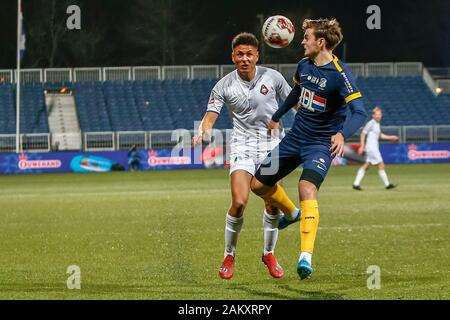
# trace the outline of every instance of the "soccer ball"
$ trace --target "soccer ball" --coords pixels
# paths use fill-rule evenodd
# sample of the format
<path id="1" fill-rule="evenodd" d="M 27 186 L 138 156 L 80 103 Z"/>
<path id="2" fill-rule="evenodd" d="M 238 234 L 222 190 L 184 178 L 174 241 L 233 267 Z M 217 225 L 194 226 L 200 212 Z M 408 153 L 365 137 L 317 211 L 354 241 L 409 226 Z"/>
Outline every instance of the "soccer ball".
<path id="1" fill-rule="evenodd" d="M 263 39 L 266 44 L 273 48 L 284 48 L 288 46 L 293 39 L 295 34 L 295 28 L 293 24 L 287 17 L 280 15 L 276 15 L 268 18 L 263 25 L 262 30 Z"/>

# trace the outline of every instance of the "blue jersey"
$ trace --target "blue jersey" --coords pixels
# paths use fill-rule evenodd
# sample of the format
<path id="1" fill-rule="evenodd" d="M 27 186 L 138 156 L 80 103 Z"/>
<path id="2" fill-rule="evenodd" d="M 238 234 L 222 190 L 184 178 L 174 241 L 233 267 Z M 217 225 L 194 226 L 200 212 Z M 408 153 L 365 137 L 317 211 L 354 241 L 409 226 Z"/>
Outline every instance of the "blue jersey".
<path id="1" fill-rule="evenodd" d="M 340 132 L 345 140 L 355 133 L 364 123 L 367 116 L 361 97 L 362 97 L 347 66 L 339 61 L 334 55 L 333 60 L 328 64 L 318 67 L 308 58 L 301 60 L 294 76 L 294 80 L 296 84 L 283 104 L 272 116 L 272 121 L 278 122 L 285 113 L 298 103 L 299 108 L 296 114 L 293 126 L 277 147 L 271 151 L 255 174 L 256 179 L 268 186 L 272 186 L 295 169 L 301 164 L 303 165 L 303 172 L 300 179 L 312 182 L 318 190 L 332 164 L 331 137 Z M 348 114 L 349 120 L 345 121 Z"/>
<path id="2" fill-rule="evenodd" d="M 299 109 L 295 117 L 295 121 L 292 129 L 301 141 L 318 143 L 330 144 L 330 138 L 338 132 L 342 130 L 345 120 L 347 111 L 347 104 L 353 100 L 362 98 L 362 96 L 356 85 L 353 77 L 347 66 L 334 56 L 334 60 L 323 66 L 318 67 L 308 57 L 299 62 L 294 78 L 295 85 L 300 86 L 301 92 L 299 102 Z"/>

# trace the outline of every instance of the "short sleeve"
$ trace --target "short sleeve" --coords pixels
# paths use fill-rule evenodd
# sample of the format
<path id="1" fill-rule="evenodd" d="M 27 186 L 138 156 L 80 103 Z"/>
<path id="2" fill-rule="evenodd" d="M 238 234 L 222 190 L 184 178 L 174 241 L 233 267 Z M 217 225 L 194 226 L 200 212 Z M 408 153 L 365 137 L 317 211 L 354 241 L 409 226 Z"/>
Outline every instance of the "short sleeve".
<path id="1" fill-rule="evenodd" d="M 292 89 L 291 87 L 281 73 L 277 72 L 276 73 L 276 89 L 278 98 L 284 101 L 287 97 L 291 91 Z"/>
<path id="2" fill-rule="evenodd" d="M 364 127 L 362 131 L 362 134 L 363 132 L 366 136 L 371 129 L 372 129 L 373 125 L 373 121 L 369 121 Z"/>
<path id="3" fill-rule="evenodd" d="M 214 112 L 218 114 L 220 114 L 222 108 L 224 104 L 223 89 L 220 89 L 223 87 L 221 87 L 218 82 L 211 92 L 208 102 L 207 108 L 207 112 Z"/>

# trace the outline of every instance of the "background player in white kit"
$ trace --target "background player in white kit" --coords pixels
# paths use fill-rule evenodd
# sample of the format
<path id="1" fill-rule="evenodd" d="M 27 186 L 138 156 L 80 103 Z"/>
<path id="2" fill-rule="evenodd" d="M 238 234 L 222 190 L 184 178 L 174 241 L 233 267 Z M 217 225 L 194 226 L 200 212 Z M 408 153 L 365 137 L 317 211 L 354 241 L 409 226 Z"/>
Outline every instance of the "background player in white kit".
<path id="1" fill-rule="evenodd" d="M 385 170 L 385 166 L 379 148 L 379 139 L 387 140 L 395 142 L 399 140 L 399 137 L 395 135 L 386 135 L 381 132 L 380 123 L 382 116 L 382 109 L 376 106 L 372 111 L 372 119 L 365 125 L 360 136 L 360 147 L 358 150 L 358 154 L 362 155 L 365 151 L 367 157 L 366 161 L 358 171 L 353 185 L 353 189 L 358 190 L 362 190 L 360 184 L 364 177 L 366 172 L 370 167 L 370 165 L 378 165 L 378 173 L 385 186 L 386 189 L 391 189 L 396 187 L 396 185 L 390 183 Z"/>
<path id="2" fill-rule="evenodd" d="M 258 48 L 259 42 L 253 34 L 247 33 L 240 33 L 232 40 L 232 60 L 235 65 L 236 69 L 221 79 L 212 90 L 205 115 L 199 127 L 199 132 L 193 139 L 194 146 L 202 141 L 205 133 L 213 127 L 223 106 L 227 106 L 233 118 L 233 130 L 230 147 L 230 171 L 232 202 L 226 216 L 224 261 L 219 271 L 220 278 L 229 279 L 233 276 L 235 264 L 235 252 L 238 236 L 243 224 L 243 213 L 248 201 L 249 196 L 251 179 L 260 163 L 265 157 L 279 142 L 284 133 L 272 135 L 267 129 L 269 121 L 278 108 L 281 100 L 285 100 L 291 88 L 284 78 L 278 71 L 264 67 L 256 66 L 259 58 Z M 266 202 L 263 221 L 264 231 L 264 251 L 262 259 L 272 276 L 276 278 L 281 278 L 285 274 L 273 254 L 278 237 L 279 211 L 274 207 Z M 281 209 L 286 216 L 292 220 L 297 218 L 300 213 L 292 202 L 289 206 Z"/>

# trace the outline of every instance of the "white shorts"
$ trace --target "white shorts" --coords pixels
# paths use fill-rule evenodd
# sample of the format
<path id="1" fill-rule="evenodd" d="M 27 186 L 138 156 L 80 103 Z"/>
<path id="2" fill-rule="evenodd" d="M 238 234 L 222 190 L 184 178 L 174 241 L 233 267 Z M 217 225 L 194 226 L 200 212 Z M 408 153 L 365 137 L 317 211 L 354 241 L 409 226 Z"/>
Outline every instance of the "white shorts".
<path id="1" fill-rule="evenodd" d="M 370 163 L 372 165 L 377 165 L 384 161 L 383 160 L 383 159 L 380 152 L 378 148 L 376 149 L 370 149 L 366 150 L 366 162 Z"/>
<path id="2" fill-rule="evenodd" d="M 266 157 L 269 152 L 279 144 L 280 139 L 275 138 L 268 142 L 265 141 L 260 143 L 245 143 L 241 144 L 236 142 L 230 145 L 230 170 L 229 174 L 237 170 L 243 170 L 248 172 L 253 176 L 261 163 Z"/>

